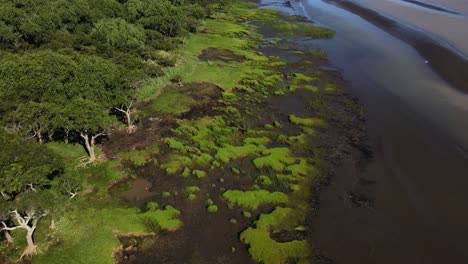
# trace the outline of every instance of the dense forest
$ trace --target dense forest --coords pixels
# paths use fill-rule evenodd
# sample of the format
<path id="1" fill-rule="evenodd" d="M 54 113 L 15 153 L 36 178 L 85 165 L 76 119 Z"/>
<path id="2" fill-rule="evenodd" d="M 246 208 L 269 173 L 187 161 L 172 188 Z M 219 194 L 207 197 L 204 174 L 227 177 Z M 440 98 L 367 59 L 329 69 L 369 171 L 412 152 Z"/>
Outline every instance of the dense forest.
<path id="1" fill-rule="evenodd" d="M 37 251 L 32 237 L 40 218 L 61 213 L 61 207 L 80 190 L 80 180 L 64 173 L 64 160 L 42 144 L 48 142 L 78 143 L 84 146 L 89 156 L 87 163 L 95 162 L 96 156 L 94 148 L 97 141 L 104 137 L 111 126 L 119 126 L 119 122 L 124 123 L 130 133 L 138 121 L 132 109 L 139 99 L 137 90 L 149 79 L 164 75 L 162 68 L 175 65 L 178 54 L 170 51 L 177 50 L 187 33 L 196 31 L 199 21 L 226 4 L 224 0 L 176 0 L 172 1 L 132 0 L 69 0 L 1 0 L 0 5 L 0 124 L 0 157 L 1 229 L 8 243 L 14 241 L 9 232 L 24 228 L 27 246 L 20 257 L 32 255 Z"/>

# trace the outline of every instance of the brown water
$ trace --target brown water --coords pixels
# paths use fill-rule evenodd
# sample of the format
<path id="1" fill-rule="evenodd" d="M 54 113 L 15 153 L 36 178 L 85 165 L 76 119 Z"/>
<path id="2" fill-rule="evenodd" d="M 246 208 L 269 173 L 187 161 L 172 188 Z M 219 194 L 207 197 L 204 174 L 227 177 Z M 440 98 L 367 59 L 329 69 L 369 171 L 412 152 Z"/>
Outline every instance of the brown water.
<path id="1" fill-rule="evenodd" d="M 264 0 L 263 5 L 282 9 L 294 14 L 304 15 L 318 23 L 337 31 L 337 36 L 332 40 L 311 40 L 303 44 L 324 49 L 332 64 L 339 69 L 348 83 L 346 90 L 358 97 L 368 112 L 368 130 L 374 157 L 370 160 L 356 164 L 350 160 L 344 162 L 337 172 L 332 184 L 321 194 L 319 215 L 311 220 L 315 230 L 311 236 L 313 244 L 338 263 L 468 263 L 468 136 L 468 95 L 444 81 L 445 77 L 437 74 L 415 48 L 389 34 L 360 17 L 334 5 L 317 0 L 308 0 L 292 2 L 293 11 L 279 2 Z M 360 207 L 351 201 L 354 196 L 370 201 Z M 468 75 L 456 77 L 465 82 Z"/>

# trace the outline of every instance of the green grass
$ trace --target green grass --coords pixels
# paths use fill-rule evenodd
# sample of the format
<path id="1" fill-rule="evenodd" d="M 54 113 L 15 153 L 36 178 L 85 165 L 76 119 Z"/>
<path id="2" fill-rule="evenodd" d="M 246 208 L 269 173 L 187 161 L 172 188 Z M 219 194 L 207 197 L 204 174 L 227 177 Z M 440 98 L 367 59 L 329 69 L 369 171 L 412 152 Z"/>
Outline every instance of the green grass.
<path id="1" fill-rule="evenodd" d="M 291 259 L 294 263 L 298 263 L 301 261 L 306 261 L 311 254 L 310 245 L 305 241 L 294 240 L 292 241 L 281 243 L 271 239 L 269 235 L 271 228 L 277 226 L 283 221 L 287 221 L 292 209 L 288 208 L 283 208 L 277 207 L 274 211 L 269 214 L 264 214 L 260 216 L 259 220 L 255 222 L 255 228 L 250 227 L 241 233 L 240 237 L 241 241 L 249 246 L 249 253 L 255 262 L 269 264 L 275 264 L 290 263 Z"/>
<path id="2" fill-rule="evenodd" d="M 218 210 L 218 206 L 217 206 L 213 204 L 214 205 L 210 205 L 207 207 L 207 211 L 210 213 L 216 213 Z"/>
<path id="3" fill-rule="evenodd" d="M 139 232 L 145 232 L 146 228 L 142 221 L 139 209 L 135 208 L 106 208 L 102 209 L 86 208 L 81 208 L 77 211 L 67 213 L 57 224 L 58 231 L 62 242 L 56 247 L 46 251 L 44 254 L 40 254 L 34 258 L 34 263 L 54 264 L 71 263 L 96 263 L 109 264 L 113 263 L 112 254 L 114 249 L 121 245 L 113 232 L 117 230 L 122 233 Z"/>
<path id="4" fill-rule="evenodd" d="M 228 203 L 232 205 L 236 205 L 245 208 L 249 208 L 255 211 L 260 205 L 265 204 L 282 204 L 287 203 L 288 199 L 287 195 L 281 192 L 270 192 L 266 190 L 243 191 L 235 190 L 228 190 L 221 195 Z"/>
<path id="5" fill-rule="evenodd" d="M 289 121 L 293 124 L 305 126 L 318 127 L 322 127 L 326 125 L 326 124 L 322 119 L 316 118 L 302 118 L 292 115 L 289 116 Z"/>
<path id="6" fill-rule="evenodd" d="M 191 107 L 195 102 L 191 97 L 178 92 L 173 87 L 168 89 L 167 89 L 149 105 L 151 110 L 166 114 L 180 114 L 189 111 Z"/>
<path id="7" fill-rule="evenodd" d="M 291 156 L 290 150 L 284 146 L 280 148 L 274 148 L 265 150 L 262 154 L 265 156 L 254 159 L 253 162 L 254 166 L 259 170 L 269 168 L 275 171 L 283 171 L 286 167 L 288 165 L 295 163 L 297 159 Z"/>
<path id="8" fill-rule="evenodd" d="M 262 145 L 258 146 L 253 144 L 247 144 L 242 146 L 238 146 L 226 145 L 218 150 L 215 156 L 216 159 L 222 162 L 226 163 L 230 161 L 251 155 L 257 155 L 266 149 L 266 147 Z"/>

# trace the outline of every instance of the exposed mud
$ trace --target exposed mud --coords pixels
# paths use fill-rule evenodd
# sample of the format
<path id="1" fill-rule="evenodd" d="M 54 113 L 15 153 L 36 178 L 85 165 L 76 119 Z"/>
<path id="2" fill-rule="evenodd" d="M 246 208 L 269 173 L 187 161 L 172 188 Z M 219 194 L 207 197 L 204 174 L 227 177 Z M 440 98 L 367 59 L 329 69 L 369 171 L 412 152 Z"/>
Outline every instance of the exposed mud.
<path id="1" fill-rule="evenodd" d="M 108 159 L 115 159 L 117 153 L 133 150 L 141 150 L 150 145 L 167 136 L 173 128 L 177 125 L 175 120 L 176 116 L 164 114 L 152 111 L 150 115 L 139 121 L 140 124 L 135 133 L 129 134 L 126 131 L 114 129 L 102 146 L 102 150 Z M 218 101 L 221 97 L 221 89 L 217 86 L 211 83 L 203 82 L 192 82 L 188 83 L 182 83 L 182 86 L 173 86 L 166 89 L 177 89 L 177 91 L 193 98 L 195 102 L 189 111 L 182 114 L 182 118 L 192 118 L 206 115 L 213 112 L 213 107 L 218 104 Z M 142 107 L 151 103 L 146 101 Z"/>

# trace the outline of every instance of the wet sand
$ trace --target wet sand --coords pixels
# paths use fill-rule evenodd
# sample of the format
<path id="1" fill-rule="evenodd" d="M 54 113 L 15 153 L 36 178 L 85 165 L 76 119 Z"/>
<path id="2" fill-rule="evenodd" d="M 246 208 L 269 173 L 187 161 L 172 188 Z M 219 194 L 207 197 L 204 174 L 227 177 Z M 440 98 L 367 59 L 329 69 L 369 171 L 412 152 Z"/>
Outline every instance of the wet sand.
<path id="1" fill-rule="evenodd" d="M 430 34 L 441 42 L 460 52 L 468 59 L 468 1 L 464 0 L 455 1 L 443 0 L 433 0 L 429 1 L 425 0 L 412 1 L 396 0 L 355 0 L 354 2 L 382 13 L 392 18 Z"/>

